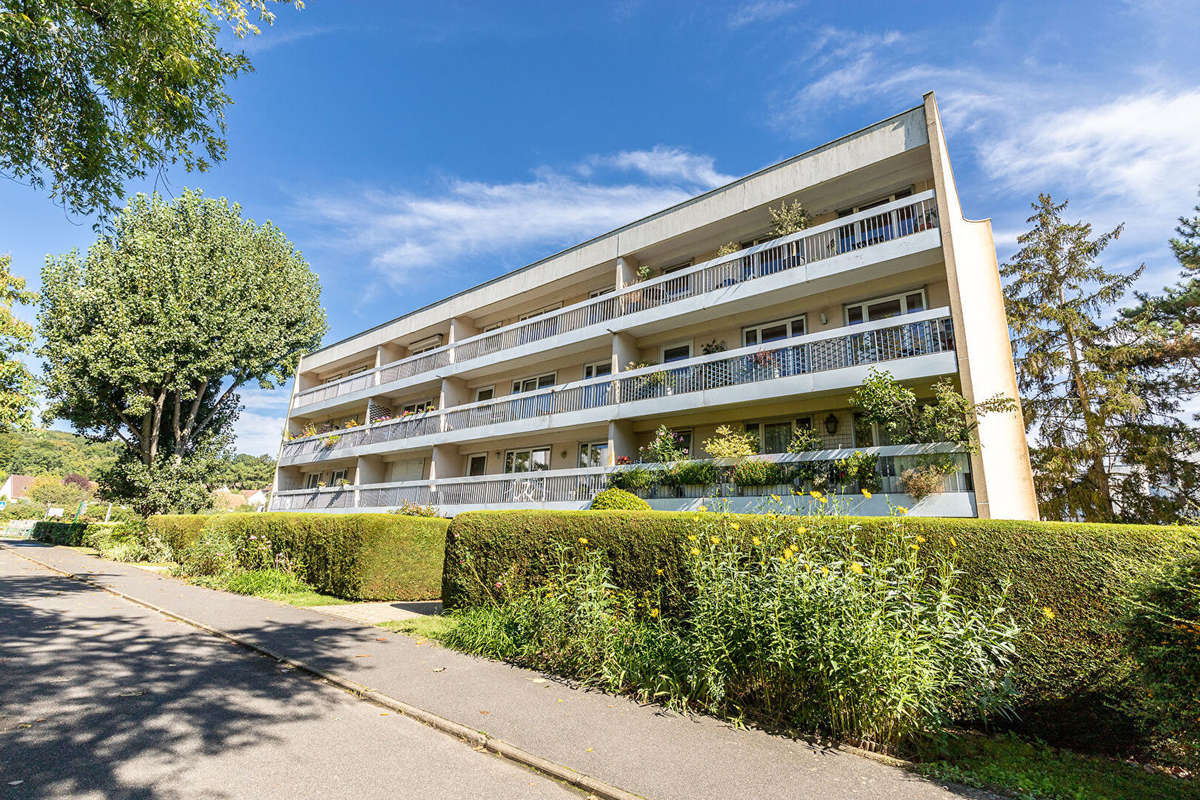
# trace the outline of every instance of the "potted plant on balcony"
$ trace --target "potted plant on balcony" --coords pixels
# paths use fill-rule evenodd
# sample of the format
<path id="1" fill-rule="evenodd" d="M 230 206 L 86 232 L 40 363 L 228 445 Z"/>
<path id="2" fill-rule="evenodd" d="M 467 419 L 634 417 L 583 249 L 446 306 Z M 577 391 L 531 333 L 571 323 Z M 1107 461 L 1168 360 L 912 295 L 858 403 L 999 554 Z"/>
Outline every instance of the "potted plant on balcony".
<path id="1" fill-rule="evenodd" d="M 341 435 L 335 434 L 331 434 L 321 439 L 321 446 L 325 449 L 329 449 L 335 446 L 341 440 Z"/>

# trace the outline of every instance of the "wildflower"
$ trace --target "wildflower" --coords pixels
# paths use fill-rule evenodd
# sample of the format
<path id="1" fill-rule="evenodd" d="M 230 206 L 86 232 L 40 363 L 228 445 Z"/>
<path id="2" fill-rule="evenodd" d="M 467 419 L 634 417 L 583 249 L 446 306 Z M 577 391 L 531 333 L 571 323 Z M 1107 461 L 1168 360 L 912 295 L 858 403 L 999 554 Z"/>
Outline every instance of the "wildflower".
<path id="1" fill-rule="evenodd" d="M 703 512 L 707 511 L 707 506 L 702 504 L 698 508 L 699 511 Z"/>
<path id="2" fill-rule="evenodd" d="M 692 534 L 688 536 L 688 540 L 693 542 L 697 540 L 697 539 L 696 535 Z"/>
<path id="3" fill-rule="evenodd" d="M 720 537 L 714 536 L 712 536 L 711 539 L 713 544 L 719 544 L 720 542 Z"/>
<path id="4" fill-rule="evenodd" d="M 925 543 L 926 540 L 925 537 L 918 535 L 916 538 L 916 542 L 919 543 Z"/>
<path id="5" fill-rule="evenodd" d="M 818 500 L 821 504 L 825 504 L 828 502 L 828 498 L 824 496 L 822 496 L 818 498 Z"/>
<path id="6" fill-rule="evenodd" d="M 863 574 L 864 571 L 862 565 L 858 562 L 853 562 L 850 566 L 850 570 L 856 574 Z"/>
<path id="7" fill-rule="evenodd" d="M 649 610 L 649 615 L 653 618 L 657 618 L 660 612 L 658 608 L 653 608 Z"/>
<path id="8" fill-rule="evenodd" d="M 915 551 L 919 550 L 919 544 L 915 543 L 914 543 L 910 545 L 910 548 Z"/>
<path id="9" fill-rule="evenodd" d="M 828 576 L 829 574 L 829 569 L 826 567 L 822 567 L 821 572 L 823 576 Z"/>
<path id="10" fill-rule="evenodd" d="M 761 541 L 759 537 L 755 536 L 756 537 L 752 537 L 752 541 L 753 545 L 757 546 L 761 544 Z"/>
<path id="11" fill-rule="evenodd" d="M 895 508 L 896 513 L 903 515 L 908 513 L 908 507 L 899 506 Z"/>
<path id="12" fill-rule="evenodd" d="M 664 572 L 662 568 L 658 568 L 657 570 L 656 568 L 656 574 L 660 576 L 661 576 Z"/>
<path id="13" fill-rule="evenodd" d="M 957 543 L 954 537 L 950 535 L 949 540 L 949 541 L 952 547 L 957 547 Z"/>
<path id="14" fill-rule="evenodd" d="M 1044 607 L 1042 610 L 1043 615 L 1047 620 L 1051 620 L 1055 619 L 1055 613 L 1052 609 L 1048 607 Z"/>
<path id="15" fill-rule="evenodd" d="M 588 544 L 588 539 L 585 537 L 581 537 L 578 539 L 579 543 L 584 545 Z"/>
<path id="16" fill-rule="evenodd" d="M 862 489 L 861 492 L 864 498 L 869 499 L 873 498 L 872 497 L 872 493 L 866 489 Z"/>
<path id="17" fill-rule="evenodd" d="M 775 494 L 771 494 L 770 496 L 772 501 L 776 503 L 782 502 L 781 501 L 781 497 Z"/>
<path id="18" fill-rule="evenodd" d="M 694 555 L 699 555 L 701 551 L 697 548 L 693 547 L 692 549 L 691 547 L 691 553 Z"/>
<path id="19" fill-rule="evenodd" d="M 807 533 L 807 528 L 803 527 L 801 527 L 797 529 L 797 533 L 802 535 L 806 533 Z"/>
<path id="20" fill-rule="evenodd" d="M 740 526 L 738 522 L 734 522 L 732 523 L 731 524 L 731 528 L 735 531 L 739 530 Z"/>
<path id="21" fill-rule="evenodd" d="M 810 496 L 815 499 L 819 499 L 822 497 L 821 492 L 812 489 L 809 493 Z"/>

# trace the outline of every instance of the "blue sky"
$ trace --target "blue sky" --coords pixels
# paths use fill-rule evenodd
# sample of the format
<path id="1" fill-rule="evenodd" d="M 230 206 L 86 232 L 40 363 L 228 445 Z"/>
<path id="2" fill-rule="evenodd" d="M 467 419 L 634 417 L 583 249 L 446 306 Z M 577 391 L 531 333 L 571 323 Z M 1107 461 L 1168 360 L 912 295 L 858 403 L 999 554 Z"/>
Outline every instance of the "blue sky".
<path id="1" fill-rule="evenodd" d="M 170 193 L 191 186 L 241 202 L 245 215 L 279 224 L 319 273 L 333 341 L 920 103 L 924 91 L 937 92 L 966 215 L 993 218 L 1002 259 L 1008 254 L 1039 190 L 1072 200 L 1072 212 L 1104 229 L 1125 221 L 1126 231 L 1107 261 L 1115 267 L 1147 262 L 1146 288 L 1172 280 L 1176 269 L 1166 245 L 1177 217 L 1195 206 L 1200 177 L 1200 21 L 1191 2 L 965 3 L 672 2 L 544 3 L 417 3 L 310 0 L 303 11 L 281 8 L 274 26 L 242 44 L 257 68 L 230 85 L 229 159 L 206 174 L 171 171 L 159 190 Z M 44 256 L 91 243 L 91 219 L 70 218 L 35 189 L 0 181 L 0 246 L 34 288 Z M 241 451 L 276 453 L 287 389 L 246 392 L 237 434 Z"/>

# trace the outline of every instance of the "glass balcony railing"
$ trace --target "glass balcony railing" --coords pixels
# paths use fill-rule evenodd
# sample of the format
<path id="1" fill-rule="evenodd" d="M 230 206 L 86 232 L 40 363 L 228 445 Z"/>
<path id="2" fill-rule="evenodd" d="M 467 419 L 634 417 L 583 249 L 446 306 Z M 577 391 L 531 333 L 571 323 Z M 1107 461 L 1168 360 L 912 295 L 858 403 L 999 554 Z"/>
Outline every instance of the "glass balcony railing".
<path id="1" fill-rule="evenodd" d="M 844 254 L 868 248 L 938 227 L 936 204 L 932 191 L 917 195 L 774 240 L 661 277 L 639 283 L 617 292 L 425 353 L 298 393 L 292 407 L 296 409 L 444 367 L 500 352 L 726 288 Z"/>

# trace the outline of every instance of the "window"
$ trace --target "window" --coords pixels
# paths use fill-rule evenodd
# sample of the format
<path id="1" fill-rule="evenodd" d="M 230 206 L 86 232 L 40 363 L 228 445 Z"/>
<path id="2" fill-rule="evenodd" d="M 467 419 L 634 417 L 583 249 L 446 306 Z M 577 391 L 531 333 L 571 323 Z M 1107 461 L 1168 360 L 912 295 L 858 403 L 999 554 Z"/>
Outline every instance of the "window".
<path id="1" fill-rule="evenodd" d="M 346 480 L 347 473 L 346 469 L 331 471 L 329 485 L 334 486 L 338 486 L 342 481 Z"/>
<path id="2" fill-rule="evenodd" d="M 845 306 L 846 324 L 852 325 L 895 317 L 925 310 L 926 306 L 924 289 L 913 292 L 886 297 Z"/>
<path id="3" fill-rule="evenodd" d="M 686 360 L 691 358 L 691 342 L 663 346 L 661 351 L 663 364 L 677 361 Z"/>
<path id="4" fill-rule="evenodd" d="M 368 371 L 372 368 L 370 364 L 364 364 L 347 370 L 346 375 L 350 376 Z"/>
<path id="5" fill-rule="evenodd" d="M 468 476 L 480 476 L 486 474 L 487 456 L 486 452 L 481 454 L 473 454 L 468 457 L 468 467 L 467 472 Z"/>
<path id="6" fill-rule="evenodd" d="M 584 365 L 583 370 L 583 379 L 600 377 L 612 374 L 612 367 L 611 360 Z"/>
<path id="7" fill-rule="evenodd" d="M 550 447 L 545 447 L 506 451 L 505 457 L 505 473 L 515 473 L 548 470 L 550 461 Z"/>
<path id="8" fill-rule="evenodd" d="M 310 473 L 306 475 L 305 484 L 305 489 L 314 489 L 318 488 L 318 483 L 321 481 L 322 473 Z"/>
<path id="9" fill-rule="evenodd" d="M 743 328 L 743 346 L 752 346 L 803 335 L 807 333 L 806 316 L 802 315 L 788 320 L 781 320 L 750 327 Z"/>
<path id="10" fill-rule="evenodd" d="M 869 202 L 855 206 L 838 210 L 836 215 L 839 217 L 849 216 L 849 215 L 885 204 L 889 202 L 907 197 L 913 194 L 913 185 L 890 194 L 885 195 Z"/>
<path id="11" fill-rule="evenodd" d="M 614 292 L 615 290 L 615 286 L 610 286 L 606 288 L 595 289 L 589 292 L 588 299 L 592 299 Z"/>
<path id="12" fill-rule="evenodd" d="M 533 391 L 537 389 L 553 386 L 556 382 L 556 373 L 549 373 L 544 375 L 513 381 L 512 388 L 512 393 L 517 393 Z"/>
<path id="13" fill-rule="evenodd" d="M 431 399 L 429 400 L 412 403 L 402 406 L 401 411 L 402 414 L 408 414 L 421 413 L 432 409 L 436 407 L 435 401 Z"/>
<path id="14" fill-rule="evenodd" d="M 745 424 L 745 431 L 757 437 L 759 446 L 759 452 L 763 454 L 771 454 L 786 453 L 794 435 L 794 428 L 812 429 L 812 417 L 801 417 L 794 420 L 767 422 L 760 423 L 756 422 Z"/>
<path id="15" fill-rule="evenodd" d="M 482 333 L 494 331 L 500 328 L 504 325 L 503 321 L 493 323 L 482 328 Z"/>
<path id="16" fill-rule="evenodd" d="M 543 315 L 561 308 L 562 303 L 560 302 L 520 315 L 518 318 L 519 322 Z"/>
<path id="17" fill-rule="evenodd" d="M 603 467 L 608 465 L 608 455 L 609 445 L 607 441 L 602 441 L 591 443 L 581 443 L 579 451 L 579 462 L 578 466 L 581 468 L 596 467 Z"/>
<path id="18" fill-rule="evenodd" d="M 494 386 L 490 386 L 486 387 L 482 387 L 475 390 L 475 401 L 479 402 L 493 399 L 494 395 Z"/>
<path id="19" fill-rule="evenodd" d="M 675 430 L 671 431 L 679 437 L 681 448 L 689 458 L 692 454 L 693 432 L 691 429 L 683 430 Z"/>
<path id="20" fill-rule="evenodd" d="M 689 258 L 689 260 L 661 268 L 660 273 L 662 275 L 666 275 L 674 273 L 690 267 L 693 265 L 693 260 Z"/>

